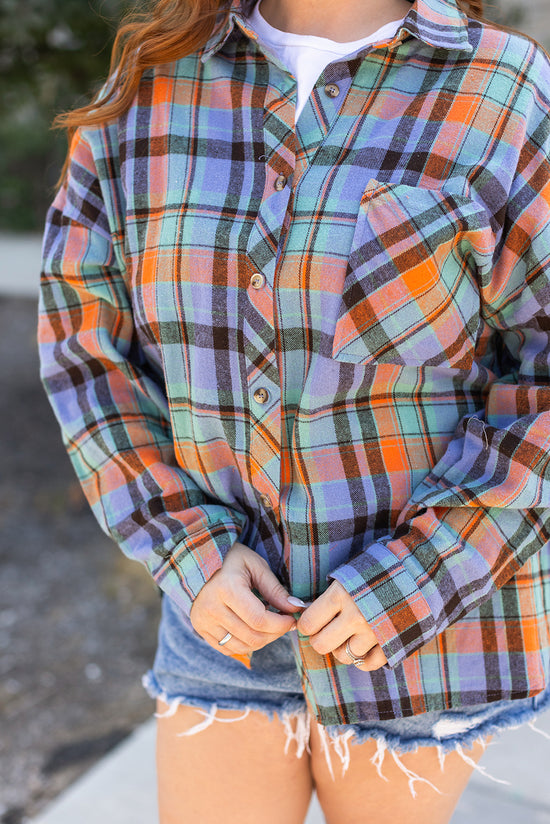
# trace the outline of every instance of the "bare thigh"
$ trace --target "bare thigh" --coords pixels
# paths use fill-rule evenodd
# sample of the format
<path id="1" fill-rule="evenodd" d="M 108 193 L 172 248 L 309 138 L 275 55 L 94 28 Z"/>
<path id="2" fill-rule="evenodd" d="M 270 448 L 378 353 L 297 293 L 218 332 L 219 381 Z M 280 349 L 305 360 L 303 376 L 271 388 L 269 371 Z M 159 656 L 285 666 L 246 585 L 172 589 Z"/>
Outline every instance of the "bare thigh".
<path id="1" fill-rule="evenodd" d="M 436 748 L 421 748 L 415 753 L 404 754 L 399 757 L 403 766 L 433 783 L 440 793 L 425 783 L 415 782 L 416 799 L 412 797 L 407 778 L 390 753 L 386 751 L 382 768 L 386 781 L 381 778 L 371 760 L 377 751 L 375 741 L 350 746 L 351 757 L 349 768 L 342 777 L 339 760 L 332 753 L 334 780 L 330 775 L 316 725 L 312 723 L 311 740 L 311 761 L 316 790 L 328 824 L 394 824 L 398 821 L 414 824 L 447 824 L 473 770 L 455 751 L 446 756 L 444 770 L 441 770 Z M 467 755 L 477 762 L 483 753 L 483 747 L 477 744 Z"/>
<path id="2" fill-rule="evenodd" d="M 285 756 L 286 737 L 283 725 L 277 718 L 270 720 L 259 712 L 250 712 L 246 719 L 228 723 L 217 721 L 197 734 L 187 737 L 178 737 L 178 733 L 188 730 L 205 719 L 195 708 L 181 705 L 173 716 L 157 719 L 157 762 L 160 824 L 259 824 L 303 824 L 312 792 L 311 766 L 308 753 L 297 759 L 293 743 Z M 243 713 L 218 710 L 219 719 L 239 718 Z M 159 699 L 158 710 L 162 714 L 168 707 Z"/>

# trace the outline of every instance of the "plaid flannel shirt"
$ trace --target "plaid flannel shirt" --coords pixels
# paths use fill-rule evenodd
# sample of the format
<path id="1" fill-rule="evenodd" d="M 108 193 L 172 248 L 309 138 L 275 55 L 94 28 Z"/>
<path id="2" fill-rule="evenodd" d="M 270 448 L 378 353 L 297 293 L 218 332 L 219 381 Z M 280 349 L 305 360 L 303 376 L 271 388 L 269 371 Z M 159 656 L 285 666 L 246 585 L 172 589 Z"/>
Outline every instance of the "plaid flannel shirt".
<path id="1" fill-rule="evenodd" d="M 549 676 L 550 204 L 550 69 L 545 53 L 529 40 L 465 18 L 453 0 L 416 0 L 396 38 L 326 68 L 295 126 L 295 80 L 275 56 L 262 50 L 235 3 L 228 23 L 199 53 L 146 72 L 131 110 L 114 123 L 79 131 L 73 141 L 69 176 L 49 212 L 44 248 L 40 330 L 42 375 L 72 460 L 97 518 L 127 555 L 146 564 L 159 586 L 186 612 L 237 538 L 260 554 L 294 595 L 313 600 L 336 578 L 354 598 L 387 655 L 388 665 L 370 674 L 315 653 L 304 636 L 293 640 L 307 700 L 323 724 L 398 717 L 446 707 L 531 695 L 543 690 Z"/>

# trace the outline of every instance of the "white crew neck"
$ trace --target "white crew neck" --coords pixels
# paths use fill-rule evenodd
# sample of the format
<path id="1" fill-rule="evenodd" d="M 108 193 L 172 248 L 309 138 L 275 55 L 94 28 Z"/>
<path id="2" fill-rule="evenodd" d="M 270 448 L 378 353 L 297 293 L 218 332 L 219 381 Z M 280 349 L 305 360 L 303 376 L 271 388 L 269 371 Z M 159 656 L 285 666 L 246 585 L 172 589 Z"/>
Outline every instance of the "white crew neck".
<path id="1" fill-rule="evenodd" d="M 403 19 L 389 22 L 368 36 L 350 42 L 339 42 L 328 38 L 282 31 L 272 26 L 261 14 L 258 1 L 246 21 L 257 35 L 259 43 L 265 46 L 278 57 L 281 62 L 289 69 L 296 79 L 297 89 L 296 120 L 299 117 L 319 77 L 328 64 L 346 57 L 352 57 L 370 45 L 392 39 L 403 23 Z"/>
<path id="2" fill-rule="evenodd" d="M 309 47 L 324 51 L 329 51 L 338 55 L 347 56 L 371 43 L 393 37 L 403 20 L 391 21 L 365 37 L 356 40 L 343 42 L 324 37 L 283 31 L 274 27 L 265 19 L 260 10 L 261 0 L 258 1 L 254 7 L 248 19 L 257 34 L 258 32 L 254 24 L 258 23 L 262 30 L 262 39 L 274 45 L 289 46 L 302 46 L 306 43 Z"/>

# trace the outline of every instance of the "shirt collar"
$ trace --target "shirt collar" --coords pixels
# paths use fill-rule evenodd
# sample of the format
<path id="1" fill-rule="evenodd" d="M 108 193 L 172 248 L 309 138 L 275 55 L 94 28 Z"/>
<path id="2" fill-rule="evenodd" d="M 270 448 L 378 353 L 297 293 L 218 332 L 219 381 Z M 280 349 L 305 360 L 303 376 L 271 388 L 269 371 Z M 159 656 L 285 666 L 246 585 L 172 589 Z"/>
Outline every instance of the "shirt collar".
<path id="1" fill-rule="evenodd" d="M 233 32 L 236 24 L 241 29 L 244 34 L 253 40 L 257 40 L 257 36 L 253 29 L 247 25 L 242 9 L 242 4 L 241 0 L 232 0 L 229 14 L 224 24 L 213 33 L 207 42 L 202 53 L 201 59 L 204 63 L 223 46 Z"/>
<path id="2" fill-rule="evenodd" d="M 403 28 L 422 41 L 436 48 L 442 48 L 449 51 L 458 51 L 471 52 L 473 47 L 469 41 L 467 16 L 459 9 L 455 0 L 416 0 L 404 21 Z"/>
<path id="3" fill-rule="evenodd" d="M 469 41 L 467 16 L 458 8 L 455 0 L 415 0 L 401 28 L 433 47 L 453 51 L 472 52 L 472 46 Z M 232 0 L 229 15 L 223 25 L 215 31 L 206 44 L 201 59 L 204 63 L 223 46 L 237 26 L 250 39 L 257 40 L 257 35 L 247 24 L 243 14 L 241 0 Z"/>

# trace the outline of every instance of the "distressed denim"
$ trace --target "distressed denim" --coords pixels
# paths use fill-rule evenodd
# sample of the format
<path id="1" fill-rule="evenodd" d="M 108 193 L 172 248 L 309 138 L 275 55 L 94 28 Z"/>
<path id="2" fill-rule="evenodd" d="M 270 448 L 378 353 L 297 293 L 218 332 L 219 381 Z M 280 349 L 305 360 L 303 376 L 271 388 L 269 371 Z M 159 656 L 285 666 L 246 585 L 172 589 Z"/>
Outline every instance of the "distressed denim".
<path id="1" fill-rule="evenodd" d="M 310 725 L 314 720 L 308 710 L 288 635 L 252 654 L 250 670 L 240 662 L 219 652 L 203 640 L 193 629 L 188 617 L 168 598 L 164 598 L 157 651 L 153 669 L 144 676 L 144 685 L 151 696 L 161 698 L 169 707 L 167 715 L 175 712 L 179 704 L 194 706 L 200 710 L 205 719 L 192 729 L 181 731 L 185 735 L 196 734 L 218 720 L 217 710 L 240 710 L 244 714 L 229 722 L 242 720 L 250 711 L 258 711 L 270 717 L 277 715 L 286 727 L 288 751 L 294 741 L 297 756 L 302 756 L 308 746 Z M 539 713 L 550 707 L 550 688 L 531 699 L 503 700 L 461 708 L 424 713 L 410 717 L 356 724 L 325 727 L 318 725 L 329 769 L 333 771 L 333 756 L 341 762 L 342 771 L 346 770 L 353 752 L 349 744 L 360 744 L 372 738 L 378 747 L 373 761 L 381 776 L 384 758 L 387 752 L 407 774 L 411 791 L 415 795 L 414 783 L 425 780 L 405 767 L 399 755 L 423 747 L 437 746 L 442 765 L 446 754 L 455 750 L 468 761 L 465 751 L 475 743 L 526 722 L 533 722 Z M 476 769 L 486 775 L 484 768 L 476 764 Z"/>

